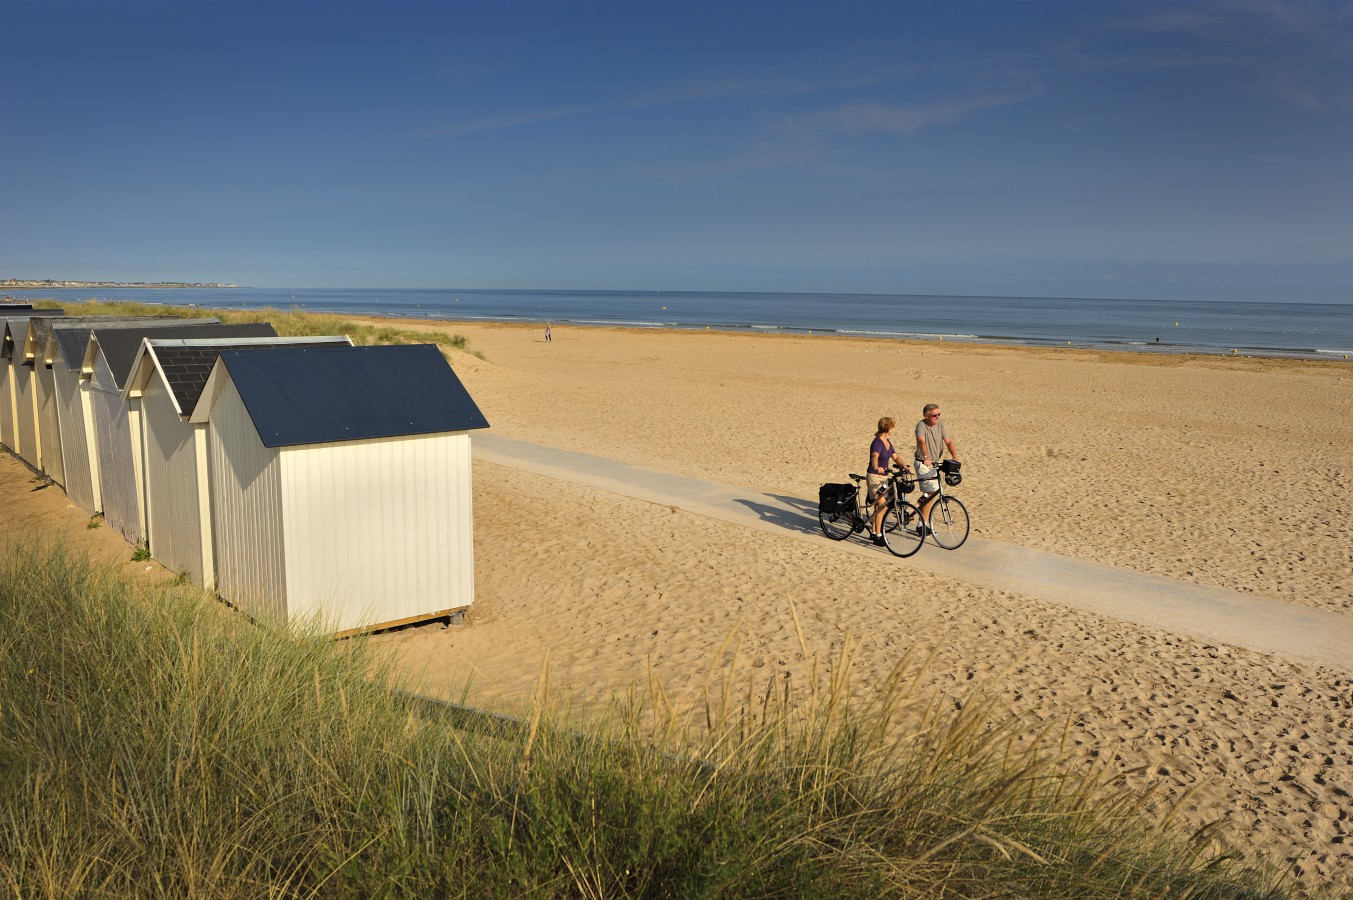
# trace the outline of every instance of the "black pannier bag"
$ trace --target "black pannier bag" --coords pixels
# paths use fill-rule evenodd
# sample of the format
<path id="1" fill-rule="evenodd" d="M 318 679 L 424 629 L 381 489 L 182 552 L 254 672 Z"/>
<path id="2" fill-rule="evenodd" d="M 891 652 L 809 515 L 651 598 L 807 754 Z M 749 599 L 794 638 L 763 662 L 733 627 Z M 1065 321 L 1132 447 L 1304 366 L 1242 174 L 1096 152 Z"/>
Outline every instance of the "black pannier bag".
<path id="1" fill-rule="evenodd" d="M 961 464 L 958 460 L 946 459 L 940 463 L 938 467 L 944 474 L 946 484 L 950 486 L 956 486 L 960 484 L 962 480 L 961 470 Z"/>
<path id="2" fill-rule="evenodd" d="M 857 489 L 855 484 L 842 484 L 828 483 L 820 486 L 819 491 L 819 511 L 823 513 L 834 514 L 842 512 L 854 501 Z"/>

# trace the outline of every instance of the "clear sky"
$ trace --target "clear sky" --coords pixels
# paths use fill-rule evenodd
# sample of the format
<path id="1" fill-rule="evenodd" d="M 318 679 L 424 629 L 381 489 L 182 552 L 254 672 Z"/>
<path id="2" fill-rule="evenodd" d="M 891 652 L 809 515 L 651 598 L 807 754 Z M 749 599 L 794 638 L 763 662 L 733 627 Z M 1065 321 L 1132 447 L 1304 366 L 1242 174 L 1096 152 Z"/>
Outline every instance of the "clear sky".
<path id="1" fill-rule="evenodd" d="M 716 0 L 381 2 L 0 0 L 0 277 L 225 282 L 274 287 L 476 287 L 808 291 L 1353 301 L 1353 3 L 1283 0 L 1180 2 L 894 0 L 879 3 Z"/>

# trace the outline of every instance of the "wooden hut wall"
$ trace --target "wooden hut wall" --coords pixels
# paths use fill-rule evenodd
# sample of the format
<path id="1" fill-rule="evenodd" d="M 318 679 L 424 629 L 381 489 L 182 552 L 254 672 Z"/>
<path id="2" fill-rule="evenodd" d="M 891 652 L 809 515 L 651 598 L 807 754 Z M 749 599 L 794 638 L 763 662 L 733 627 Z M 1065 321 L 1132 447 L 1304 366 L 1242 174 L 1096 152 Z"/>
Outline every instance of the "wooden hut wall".
<path id="1" fill-rule="evenodd" d="M 35 359 L 35 381 L 37 412 L 36 420 L 39 437 L 40 453 L 39 468 L 55 482 L 64 488 L 66 480 L 64 472 L 62 447 L 54 369 L 46 365 L 40 354 Z"/>
<path id="2" fill-rule="evenodd" d="M 140 398 L 144 436 L 144 489 L 147 533 L 151 556 L 175 572 L 187 572 L 194 583 L 200 586 L 206 584 L 206 567 L 198 491 L 199 475 L 195 434 L 200 427 L 189 424 L 180 418 L 169 390 L 157 371 L 151 378 Z"/>
<path id="3" fill-rule="evenodd" d="M 278 451 L 264 446 L 236 388 L 227 383 L 215 400 L 207 435 L 217 593 L 254 617 L 286 619 L 286 567 L 281 516 L 281 468 L 278 464 Z"/>
<path id="4" fill-rule="evenodd" d="M 285 447 L 281 449 L 283 542 L 286 548 L 287 606 L 291 620 L 317 617 L 339 630 L 400 621 L 467 606 L 474 599 L 471 518 L 470 437 L 462 432 Z"/>
<path id="5" fill-rule="evenodd" d="M 94 413 L 96 454 L 103 514 L 107 523 L 133 543 L 141 543 L 145 538 L 141 509 L 139 453 L 134 445 L 131 407 L 111 385 L 116 385 L 105 359 L 98 354 L 94 373 L 89 383 L 89 395 Z"/>
<path id="6" fill-rule="evenodd" d="M 9 359 L 0 357 L 0 443 L 9 449 L 14 449 L 15 437 L 13 387 L 11 368 Z"/>
<path id="7" fill-rule="evenodd" d="M 85 400 L 86 388 L 82 383 L 79 370 L 71 371 L 58 354 L 53 363 L 56 399 L 58 410 L 66 493 L 70 499 L 87 512 L 97 512 L 97 506 L 92 468 L 91 435 L 87 405 Z"/>
<path id="8" fill-rule="evenodd" d="M 38 464 L 34 376 L 33 366 L 16 358 L 13 364 L 13 375 L 15 382 L 15 402 L 16 440 L 14 449 L 20 458 L 36 468 Z"/>

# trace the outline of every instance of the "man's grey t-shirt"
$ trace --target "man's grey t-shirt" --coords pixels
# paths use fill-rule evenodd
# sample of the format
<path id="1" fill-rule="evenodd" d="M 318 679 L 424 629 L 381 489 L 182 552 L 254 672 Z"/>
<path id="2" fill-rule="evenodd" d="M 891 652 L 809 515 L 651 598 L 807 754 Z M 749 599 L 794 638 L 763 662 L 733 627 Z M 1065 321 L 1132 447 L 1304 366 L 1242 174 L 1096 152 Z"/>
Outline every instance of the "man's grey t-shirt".
<path id="1" fill-rule="evenodd" d="M 933 462 L 939 459 L 944 451 L 947 439 L 947 432 L 943 420 L 935 426 L 928 426 L 923 418 L 917 423 L 915 431 L 916 437 L 924 440 L 929 453 L 929 457 Z M 918 453 L 917 459 L 923 459 Z"/>

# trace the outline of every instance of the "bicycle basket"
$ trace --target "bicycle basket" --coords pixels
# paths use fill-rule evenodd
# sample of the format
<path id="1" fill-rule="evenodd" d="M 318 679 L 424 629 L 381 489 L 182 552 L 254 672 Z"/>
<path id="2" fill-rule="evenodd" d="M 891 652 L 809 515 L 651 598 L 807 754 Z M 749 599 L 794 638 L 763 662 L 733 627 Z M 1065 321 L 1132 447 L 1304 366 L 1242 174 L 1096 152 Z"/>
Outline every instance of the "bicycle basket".
<path id="1" fill-rule="evenodd" d="M 916 488 L 916 481 L 910 478 L 899 478 L 897 482 L 899 492 L 904 495 L 914 492 Z"/>
<path id="2" fill-rule="evenodd" d="M 961 483 L 962 477 L 960 472 L 961 464 L 958 460 L 946 459 L 941 462 L 938 467 L 944 473 L 945 483 L 950 486 L 956 486 Z"/>
<path id="3" fill-rule="evenodd" d="M 819 511 L 824 513 L 833 514 L 838 513 L 846 509 L 850 503 L 854 502 L 857 490 L 855 484 L 844 484 L 829 483 L 819 486 Z"/>

